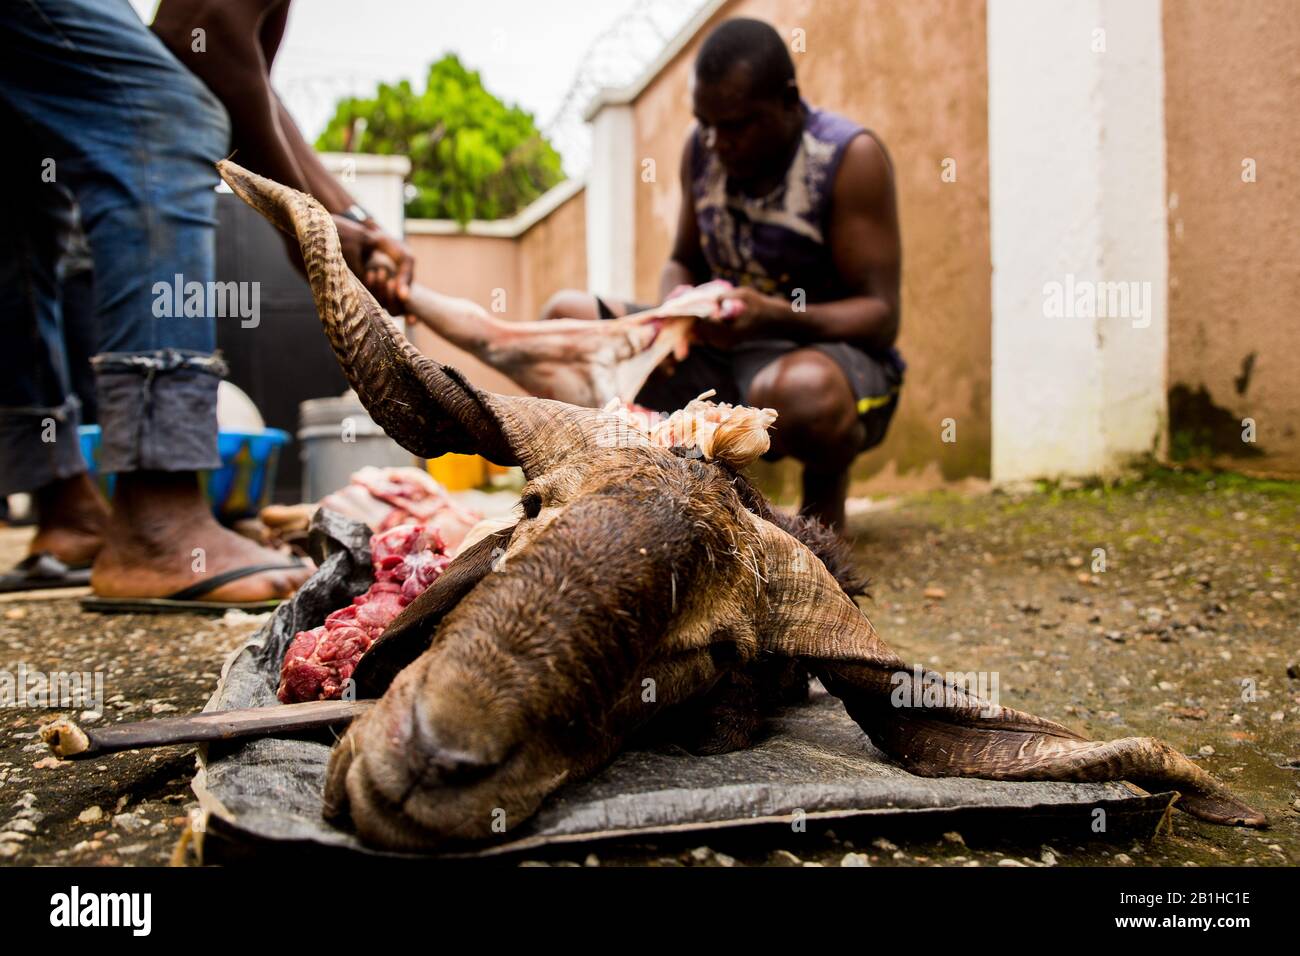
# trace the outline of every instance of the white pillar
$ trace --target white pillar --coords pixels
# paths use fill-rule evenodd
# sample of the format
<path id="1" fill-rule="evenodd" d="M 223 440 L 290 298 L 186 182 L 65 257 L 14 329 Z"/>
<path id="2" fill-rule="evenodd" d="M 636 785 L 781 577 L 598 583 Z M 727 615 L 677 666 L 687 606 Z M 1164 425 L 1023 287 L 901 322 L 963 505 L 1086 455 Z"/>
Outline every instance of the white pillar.
<path id="1" fill-rule="evenodd" d="M 1167 281 L 1163 57 L 1160 0 L 990 0 L 987 7 L 992 288 L 992 476 L 996 482 L 1110 472 L 1141 453 L 1162 452 L 1166 429 L 1166 303 Z"/>
<path id="2" fill-rule="evenodd" d="M 592 151 L 585 196 L 588 285 L 595 293 L 630 300 L 635 296 L 636 170 L 636 135 L 632 105 L 623 103 L 598 103 L 587 117 L 592 129 Z"/>
<path id="3" fill-rule="evenodd" d="M 401 237 L 404 233 L 404 183 L 412 168 L 407 156 L 348 153 L 320 153 L 320 158 L 325 166 L 342 184 L 361 206 L 369 212 L 387 233 Z"/>
<path id="4" fill-rule="evenodd" d="M 384 231 L 393 236 L 405 237 L 405 209 L 404 186 L 411 169 L 410 159 L 403 155 L 391 155 L 348 153 L 318 153 L 322 163 L 340 182 L 357 203 L 367 211 Z M 395 327 L 404 334 L 403 321 L 392 316 Z"/>

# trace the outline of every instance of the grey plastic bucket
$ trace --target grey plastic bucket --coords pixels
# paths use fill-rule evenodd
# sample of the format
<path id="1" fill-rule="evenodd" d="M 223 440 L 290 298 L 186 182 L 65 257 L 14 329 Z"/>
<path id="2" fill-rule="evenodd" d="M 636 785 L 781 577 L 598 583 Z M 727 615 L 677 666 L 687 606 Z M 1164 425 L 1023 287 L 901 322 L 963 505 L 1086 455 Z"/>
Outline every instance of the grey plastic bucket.
<path id="1" fill-rule="evenodd" d="M 352 474 L 365 466 L 390 467 L 416 465 L 416 457 L 391 440 L 370 417 L 353 392 L 349 391 L 342 396 L 308 400 L 300 403 L 298 439 L 301 447 L 303 501 L 313 502 L 347 485 Z"/>

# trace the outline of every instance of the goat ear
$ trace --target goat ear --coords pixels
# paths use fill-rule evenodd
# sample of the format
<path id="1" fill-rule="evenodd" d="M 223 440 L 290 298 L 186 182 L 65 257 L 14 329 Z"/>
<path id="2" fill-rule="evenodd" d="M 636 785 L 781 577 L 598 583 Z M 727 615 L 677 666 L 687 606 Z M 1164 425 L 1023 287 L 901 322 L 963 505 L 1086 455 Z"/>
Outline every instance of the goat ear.
<path id="1" fill-rule="evenodd" d="M 352 675 L 358 698 L 367 699 L 381 697 L 395 677 L 430 646 L 434 633 L 444 617 L 491 571 L 496 556 L 507 547 L 515 527 L 488 535 L 457 556 L 430 586 L 398 615 L 360 659 Z"/>
<path id="2" fill-rule="evenodd" d="M 371 416 L 396 442 L 421 457 L 433 458 L 449 452 L 476 453 L 500 464 L 521 466 L 530 479 L 543 473 L 572 451 L 599 444 L 602 439 L 645 444 L 646 440 L 610 414 L 553 401 L 502 396 L 476 389 L 456 369 L 438 364 L 416 350 L 344 262 L 332 216 L 311 197 L 253 173 L 229 161 L 221 161 L 217 169 L 235 193 L 299 243 L 319 316 L 344 373 Z"/>
<path id="3" fill-rule="evenodd" d="M 754 516 L 762 543 L 760 565 L 767 585 L 758 602 L 757 629 L 761 647 L 800 660 L 844 706 L 877 747 L 920 776 L 969 776 L 1005 780 L 1105 781 L 1125 779 L 1153 792 L 1180 790 L 1183 810 L 1210 822 L 1264 826 L 1265 817 L 1236 798 L 1229 789 L 1164 742 L 1151 738 L 1130 738 L 1109 742 L 1093 742 L 1060 724 L 984 700 L 940 674 L 907 664 L 881 640 L 871 623 L 809 549 L 771 523 Z"/>

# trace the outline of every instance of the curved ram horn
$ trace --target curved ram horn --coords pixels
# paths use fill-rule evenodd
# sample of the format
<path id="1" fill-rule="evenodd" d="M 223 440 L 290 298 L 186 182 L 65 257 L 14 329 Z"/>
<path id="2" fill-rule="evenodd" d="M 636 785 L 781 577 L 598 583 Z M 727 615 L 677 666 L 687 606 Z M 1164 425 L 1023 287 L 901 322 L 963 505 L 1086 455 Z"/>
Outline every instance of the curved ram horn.
<path id="1" fill-rule="evenodd" d="M 237 195 L 283 231 L 297 238 L 321 322 L 347 379 L 374 420 L 398 443 L 420 457 L 433 458 L 448 452 L 477 453 L 499 464 L 522 466 L 529 478 L 544 472 L 573 451 L 606 443 L 647 444 L 638 433 L 629 431 L 616 416 L 555 401 L 497 395 L 472 386 L 457 369 L 438 364 L 416 350 L 344 262 L 332 216 L 312 197 L 260 176 L 226 160 L 216 164 L 220 175 Z"/>
<path id="2" fill-rule="evenodd" d="M 760 564 L 766 584 L 760 606 L 759 643 L 772 652 L 799 659 L 839 699 L 877 747 L 920 776 L 966 776 L 1005 780 L 1045 780 L 1091 782 L 1126 780 L 1154 793 L 1172 789 L 1181 792 L 1180 808 L 1197 817 L 1223 825 L 1266 826 L 1265 816 L 1237 799 L 1228 788 L 1162 740 L 1132 737 L 1108 742 L 1092 741 L 1057 723 L 985 701 L 934 672 L 908 665 L 888 648 L 870 622 L 809 549 L 770 523 L 754 516 L 762 543 Z"/>

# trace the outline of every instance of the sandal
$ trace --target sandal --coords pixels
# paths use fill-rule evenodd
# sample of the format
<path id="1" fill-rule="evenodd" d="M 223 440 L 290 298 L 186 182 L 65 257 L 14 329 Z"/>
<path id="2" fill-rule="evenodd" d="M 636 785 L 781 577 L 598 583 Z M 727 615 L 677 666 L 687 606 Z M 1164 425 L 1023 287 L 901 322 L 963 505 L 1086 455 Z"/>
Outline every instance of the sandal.
<path id="1" fill-rule="evenodd" d="M 82 598 L 80 603 L 83 610 L 105 613 L 175 613 L 182 612 L 223 613 L 228 610 L 239 610 L 257 613 L 273 610 L 287 598 L 276 598 L 260 601 L 246 602 L 201 600 L 203 596 L 230 582 L 271 570 L 295 570 L 307 566 L 301 560 L 289 564 L 275 563 L 251 565 L 218 574 L 161 598 L 133 597 L 116 598 L 93 595 Z"/>

